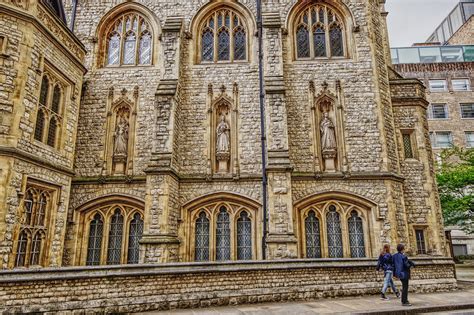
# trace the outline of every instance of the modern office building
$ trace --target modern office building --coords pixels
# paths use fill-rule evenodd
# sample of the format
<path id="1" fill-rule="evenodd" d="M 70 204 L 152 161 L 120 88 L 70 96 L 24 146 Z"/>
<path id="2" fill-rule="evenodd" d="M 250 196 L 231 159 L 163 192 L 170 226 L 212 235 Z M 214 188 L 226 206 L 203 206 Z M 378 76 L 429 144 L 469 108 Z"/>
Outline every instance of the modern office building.
<path id="1" fill-rule="evenodd" d="M 459 44 L 463 36 L 457 33 L 468 33 L 466 26 L 471 27 L 468 29 L 472 30 L 472 23 L 467 23 L 471 18 L 474 14 L 474 0 L 461 0 L 458 4 L 449 14 L 435 30 L 430 36 L 426 42 L 431 43 L 437 42 L 441 44 Z M 462 44 L 471 44 L 465 42 Z"/>

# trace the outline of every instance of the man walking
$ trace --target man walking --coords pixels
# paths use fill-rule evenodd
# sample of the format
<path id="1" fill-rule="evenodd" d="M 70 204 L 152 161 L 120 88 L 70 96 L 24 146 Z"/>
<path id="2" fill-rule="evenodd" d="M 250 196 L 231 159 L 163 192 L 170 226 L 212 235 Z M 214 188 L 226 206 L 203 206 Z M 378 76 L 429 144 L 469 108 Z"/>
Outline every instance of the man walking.
<path id="1" fill-rule="evenodd" d="M 394 274 L 402 283 L 402 299 L 401 301 L 403 306 L 411 306 L 408 300 L 408 296 L 410 273 L 410 267 L 414 267 L 414 263 L 408 259 L 408 257 L 404 254 L 405 246 L 402 244 L 398 244 L 397 249 L 398 253 L 393 255 L 394 270 Z"/>

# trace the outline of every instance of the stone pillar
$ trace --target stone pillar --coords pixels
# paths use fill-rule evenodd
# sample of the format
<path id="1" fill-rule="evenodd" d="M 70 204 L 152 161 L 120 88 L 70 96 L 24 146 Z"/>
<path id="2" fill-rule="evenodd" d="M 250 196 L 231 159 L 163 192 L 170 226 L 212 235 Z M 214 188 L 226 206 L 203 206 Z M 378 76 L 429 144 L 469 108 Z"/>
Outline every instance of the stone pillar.
<path id="1" fill-rule="evenodd" d="M 181 57 L 181 40 L 183 36 L 181 18 L 171 18 L 166 21 L 163 27 L 162 42 L 164 61 L 164 77 L 159 84 L 156 94 L 156 108 L 155 112 L 156 120 L 153 144 L 153 154 L 149 166 L 146 170 L 147 178 L 146 184 L 147 192 L 145 203 L 145 220 L 144 233 L 141 242 L 141 262 L 148 263 L 177 262 L 179 249 L 178 229 L 179 207 L 178 203 L 179 183 L 177 168 L 178 154 L 175 150 L 178 130 L 176 119 L 180 109 L 178 80 Z"/>
<path id="2" fill-rule="evenodd" d="M 268 185 L 268 220 L 267 253 L 268 259 L 297 258 L 297 240 L 294 233 L 291 179 L 291 169 L 289 157 L 288 132 L 285 89 L 283 74 L 282 32 L 279 12 L 265 13 L 263 17 L 264 37 L 266 44 L 265 59 L 264 63 L 265 69 L 266 103 L 266 131 L 268 155 L 267 165 Z"/>

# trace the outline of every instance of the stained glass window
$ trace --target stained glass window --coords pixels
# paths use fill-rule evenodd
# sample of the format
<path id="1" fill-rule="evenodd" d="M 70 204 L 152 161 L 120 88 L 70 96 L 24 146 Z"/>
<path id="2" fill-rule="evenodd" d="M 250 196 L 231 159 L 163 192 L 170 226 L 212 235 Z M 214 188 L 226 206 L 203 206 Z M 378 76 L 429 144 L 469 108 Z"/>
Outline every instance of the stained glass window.
<path id="1" fill-rule="evenodd" d="M 226 260 L 230 260 L 230 220 L 229 215 L 225 207 L 221 207 L 219 213 L 217 217 L 216 234 L 216 260 L 221 261 Z"/>
<path id="2" fill-rule="evenodd" d="M 213 12 L 207 17 L 201 28 L 201 53 L 200 60 L 205 62 L 234 61 L 246 60 L 247 56 L 247 33 L 244 24 L 240 15 L 229 8 L 222 8 Z"/>
<path id="3" fill-rule="evenodd" d="M 56 118 L 54 117 L 52 117 L 50 121 L 48 131 L 47 144 L 52 147 L 55 147 L 56 140 L 57 122 Z"/>
<path id="4" fill-rule="evenodd" d="M 130 221 L 129 234 L 128 251 L 128 255 L 127 264 L 135 264 L 139 262 L 139 242 L 142 236 L 143 232 L 143 220 L 140 214 L 136 213 L 134 216 L 132 221 Z"/>
<path id="5" fill-rule="evenodd" d="M 195 261 L 209 261 L 209 237 L 210 239 L 209 230 L 209 220 L 206 215 L 205 212 L 201 212 L 198 217 L 196 221 L 195 228 Z"/>
<path id="6" fill-rule="evenodd" d="M 301 26 L 298 28 L 297 35 L 297 50 L 298 58 L 305 58 L 310 57 L 309 36 L 308 30 L 305 26 Z"/>
<path id="7" fill-rule="evenodd" d="M 108 243 L 107 264 L 111 265 L 114 264 L 120 264 L 121 260 L 122 247 L 123 229 L 123 217 L 121 213 L 120 209 L 117 208 L 114 213 L 111 220 L 109 234 Z"/>
<path id="8" fill-rule="evenodd" d="M 61 89 L 59 85 L 56 85 L 54 88 L 51 109 L 54 113 L 58 114 L 59 113 L 61 97 Z"/>
<path id="9" fill-rule="evenodd" d="M 330 258 L 343 258 L 343 251 L 342 234 L 340 216 L 336 209 L 334 205 L 329 206 L 329 211 L 326 216 L 327 226 L 328 249 Z"/>
<path id="10" fill-rule="evenodd" d="M 344 41 L 342 20 L 337 13 L 326 5 L 320 3 L 310 5 L 301 13 L 297 19 L 297 25 L 295 30 L 296 46 L 296 54 L 297 58 L 310 58 L 333 57 L 340 57 L 344 56 Z"/>
<path id="11" fill-rule="evenodd" d="M 36 233 L 32 241 L 31 247 L 30 260 L 30 266 L 38 265 L 40 264 L 40 260 L 41 246 L 42 236 L 40 232 Z"/>
<path id="12" fill-rule="evenodd" d="M 342 31 L 340 27 L 338 26 L 333 26 L 330 31 L 330 39 L 331 55 L 334 56 L 344 56 L 343 40 Z"/>
<path id="13" fill-rule="evenodd" d="M 102 245 L 103 229 L 103 223 L 102 218 L 100 214 L 96 214 L 90 224 L 88 247 L 86 265 L 99 265 L 100 261 Z"/>
<path id="14" fill-rule="evenodd" d="M 28 235 L 26 231 L 22 231 L 20 234 L 18 241 L 16 258 L 15 265 L 16 267 L 20 267 L 25 266 L 26 258 L 26 254 L 28 239 Z"/>
<path id="15" fill-rule="evenodd" d="M 43 139 L 43 135 L 45 122 L 45 118 L 44 113 L 42 109 L 39 109 L 37 115 L 35 129 L 34 136 L 35 140 L 42 141 Z"/>
<path id="16" fill-rule="evenodd" d="M 252 228 L 251 221 L 247 212 L 243 211 L 237 221 L 237 260 L 248 260 L 252 259 Z"/>
<path id="17" fill-rule="evenodd" d="M 107 45 L 107 65 L 148 65 L 152 64 L 153 38 L 148 22 L 143 16 L 135 12 L 128 12 L 118 17 L 108 32 L 107 36 L 108 40 Z"/>
<path id="18" fill-rule="evenodd" d="M 306 258 L 321 258 L 321 252 L 320 231 L 320 227 L 319 220 L 316 216 L 315 211 L 310 211 L 305 221 L 305 226 L 306 248 Z"/>
<path id="19" fill-rule="evenodd" d="M 349 239 L 350 243 L 351 255 L 352 258 L 360 258 L 365 257 L 365 247 L 363 227 L 363 221 L 358 215 L 356 211 L 352 211 L 350 218 L 348 220 Z"/>
<path id="20" fill-rule="evenodd" d="M 47 104 L 48 95 L 49 87 L 49 80 L 47 76 L 43 76 L 41 85 L 39 103 L 42 105 L 46 106 Z"/>

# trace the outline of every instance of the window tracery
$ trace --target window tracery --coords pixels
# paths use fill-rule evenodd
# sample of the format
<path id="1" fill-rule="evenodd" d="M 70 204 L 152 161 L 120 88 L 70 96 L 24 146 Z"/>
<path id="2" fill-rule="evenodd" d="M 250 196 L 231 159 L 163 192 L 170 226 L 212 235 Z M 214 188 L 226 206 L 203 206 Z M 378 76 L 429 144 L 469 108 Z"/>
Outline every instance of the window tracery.
<path id="1" fill-rule="evenodd" d="M 97 208 L 84 214 L 85 218 L 84 233 L 85 237 L 84 241 L 87 249 L 85 261 L 85 265 L 99 265 L 106 264 L 110 265 L 119 264 L 133 264 L 139 262 L 139 242 L 142 236 L 144 223 L 142 210 L 135 207 L 124 204 L 116 204 L 114 205 L 108 205 Z"/>
<path id="2" fill-rule="evenodd" d="M 314 58 L 321 58 L 344 57 L 345 53 L 344 25 L 342 17 L 332 8 L 321 3 L 308 6 L 299 15 L 297 19 L 295 28 L 296 54 L 297 59 Z"/>
<path id="3" fill-rule="evenodd" d="M 359 217 L 357 211 L 351 211 L 351 215 L 348 219 L 349 238 L 350 244 L 351 253 L 351 257 L 356 258 L 365 257 L 365 245 L 362 219 Z"/>
<path id="4" fill-rule="evenodd" d="M 152 65 L 153 43 L 153 38 L 151 28 L 147 19 L 142 15 L 137 12 L 133 11 L 122 14 L 116 18 L 109 29 L 106 34 L 106 65 L 110 66 L 133 65 Z"/>
<path id="5" fill-rule="evenodd" d="M 200 58 L 201 62 L 226 62 L 245 61 L 247 58 L 247 31 L 243 17 L 238 13 L 232 9 L 227 7 L 223 7 L 214 11 L 206 17 L 200 29 Z"/>

